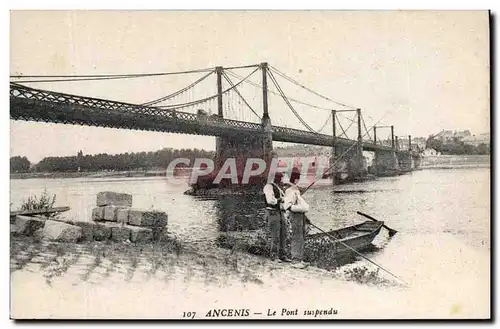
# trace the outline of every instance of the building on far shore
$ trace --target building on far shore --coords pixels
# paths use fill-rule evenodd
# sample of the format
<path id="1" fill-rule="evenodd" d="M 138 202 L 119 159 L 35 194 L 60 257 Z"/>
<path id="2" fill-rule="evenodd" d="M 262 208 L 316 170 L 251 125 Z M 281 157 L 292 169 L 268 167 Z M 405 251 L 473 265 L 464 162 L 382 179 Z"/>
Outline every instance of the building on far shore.
<path id="1" fill-rule="evenodd" d="M 455 131 L 449 130 L 443 130 L 433 137 L 442 141 L 449 141 L 455 139 L 463 140 L 465 138 L 471 136 L 471 134 L 469 130 L 462 130 L 464 131 L 456 130 Z"/>
<path id="2" fill-rule="evenodd" d="M 414 137 L 416 138 L 412 138 L 411 142 L 412 146 L 412 150 L 421 152 L 420 151 L 425 149 L 426 145 L 426 138 L 422 137 Z M 409 139 L 407 138 L 400 138 L 398 141 L 399 145 L 399 149 L 404 150 L 408 150 L 409 146 Z"/>
<path id="3" fill-rule="evenodd" d="M 424 137 L 415 137 L 417 138 L 412 138 L 412 145 L 417 145 L 420 150 L 424 150 L 426 147 L 426 143 L 427 139 Z"/>
<path id="4" fill-rule="evenodd" d="M 441 154 L 441 152 L 439 152 L 432 148 L 428 148 L 426 149 L 422 152 L 423 157 L 424 156 L 440 156 Z"/>
<path id="5" fill-rule="evenodd" d="M 484 144 L 489 147 L 490 145 L 490 133 L 484 133 L 480 134 L 475 134 L 471 136 L 468 136 L 463 138 L 463 142 L 466 144 L 472 145 L 477 147 L 481 144 Z"/>
<path id="6" fill-rule="evenodd" d="M 311 145 L 299 144 L 297 145 L 291 145 L 284 147 L 277 147 L 274 149 L 278 155 L 278 156 L 283 157 L 304 157 L 319 156 L 323 156 L 330 157 L 332 152 L 332 147 L 327 147 Z"/>

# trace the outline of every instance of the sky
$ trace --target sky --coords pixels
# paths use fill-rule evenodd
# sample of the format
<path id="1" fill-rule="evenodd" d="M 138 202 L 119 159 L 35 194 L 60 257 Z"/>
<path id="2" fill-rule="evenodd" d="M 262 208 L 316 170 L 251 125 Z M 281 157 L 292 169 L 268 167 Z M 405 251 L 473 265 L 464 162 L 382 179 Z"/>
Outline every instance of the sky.
<path id="1" fill-rule="evenodd" d="M 360 108 L 369 126 L 382 118 L 384 124 L 395 125 L 396 135 L 428 136 L 441 130 L 470 129 L 472 133 L 489 132 L 490 123 L 489 90 L 489 17 L 486 11 L 279 11 L 224 12 L 210 11 L 185 12 L 179 11 L 12 11 L 10 17 L 10 75 L 124 74 L 179 71 L 219 66 L 235 66 L 267 62 L 301 83 L 329 98 Z M 24 155 L 35 163 L 47 156 L 75 155 L 81 149 L 85 154 L 154 151 L 165 147 L 215 149 L 215 138 L 189 135 L 18 121 L 10 120 L 10 155 Z M 200 76 L 193 76 L 64 83 L 29 83 L 31 87 L 134 103 L 145 102 L 176 91 Z M 308 102 L 338 109 L 342 107 L 288 86 L 287 95 Z M 305 120 L 314 127 L 320 127 L 330 113 L 297 107 Z M 288 109 L 271 98 L 270 105 L 271 120 L 277 124 L 291 116 Z M 199 94 L 208 95 L 215 91 L 215 79 Z M 244 75 L 250 72 L 242 70 L 239 74 Z"/>

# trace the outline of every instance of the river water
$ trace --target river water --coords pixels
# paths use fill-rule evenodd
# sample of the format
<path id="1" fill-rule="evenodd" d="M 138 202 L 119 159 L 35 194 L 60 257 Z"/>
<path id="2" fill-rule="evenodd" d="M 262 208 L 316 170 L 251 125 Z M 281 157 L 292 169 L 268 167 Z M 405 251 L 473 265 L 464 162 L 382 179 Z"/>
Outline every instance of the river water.
<path id="1" fill-rule="evenodd" d="M 450 234 L 475 247 L 489 250 L 490 220 L 490 168 L 485 168 L 449 170 L 423 170 L 404 175 L 345 185 L 332 186 L 325 180 L 319 183 L 317 188 L 310 189 L 304 196 L 311 206 L 310 219 L 323 229 L 332 229 L 361 222 L 366 220 L 355 213 L 359 210 L 381 220 L 404 234 Z M 220 230 L 256 229 L 263 224 L 263 196 L 227 196 L 215 198 L 194 197 L 182 194 L 188 188 L 187 184 L 173 184 L 164 177 L 144 178 L 78 178 L 56 179 L 11 179 L 11 209 L 17 209 L 25 198 L 31 195 L 40 195 L 45 189 L 49 195 L 56 194 L 56 206 L 69 206 L 71 210 L 64 214 L 70 219 L 85 221 L 89 220 L 99 191 L 112 191 L 133 194 L 133 207 L 166 211 L 169 216 L 169 230 L 187 239 L 215 239 Z"/>
<path id="2" fill-rule="evenodd" d="M 369 254 L 370 258 L 390 269 L 415 287 L 402 301 L 412 300 L 412 305 L 398 305 L 398 294 L 391 295 L 390 303 L 377 305 L 396 317 L 410 310 L 417 317 L 431 317 L 428 304 L 432 299 L 440 313 L 448 295 L 453 301 L 449 314 L 489 316 L 490 266 L 490 168 L 466 168 L 453 170 L 432 169 L 416 171 L 408 174 L 346 185 L 332 186 L 325 181 L 319 187 L 309 190 L 304 196 L 311 206 L 309 217 L 315 224 L 324 229 L 331 229 L 363 222 L 364 218 L 357 215 L 355 211 L 361 211 L 385 222 L 390 227 L 400 232 L 390 239 L 384 229 L 374 242 L 381 247 Z M 113 191 L 133 194 L 133 207 L 150 208 L 166 211 L 169 216 L 168 229 L 185 240 L 215 241 L 221 230 L 252 229 L 262 225 L 262 215 L 263 201 L 261 196 L 222 197 L 209 199 L 183 195 L 188 185 L 173 185 L 163 177 L 147 178 L 124 178 L 102 179 L 81 178 L 65 179 L 27 179 L 11 180 L 11 209 L 15 209 L 31 194 L 39 195 L 45 188 L 48 193 L 57 195 L 56 206 L 70 206 L 71 210 L 66 214 L 70 219 L 89 220 L 95 203 L 96 194 L 101 191 Z M 383 298 L 386 293 L 375 293 L 376 298 Z M 359 259 L 356 263 L 361 264 L 365 260 Z M 392 306 L 394 310 L 385 309 Z"/>

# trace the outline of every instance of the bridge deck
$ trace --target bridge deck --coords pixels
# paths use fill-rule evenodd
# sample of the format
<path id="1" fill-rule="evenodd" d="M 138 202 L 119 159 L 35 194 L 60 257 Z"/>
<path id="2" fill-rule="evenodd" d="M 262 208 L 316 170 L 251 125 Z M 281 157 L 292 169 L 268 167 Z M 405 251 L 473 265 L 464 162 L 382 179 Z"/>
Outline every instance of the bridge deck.
<path id="1" fill-rule="evenodd" d="M 263 126 L 259 124 L 221 118 L 217 116 L 207 116 L 178 111 L 138 105 L 95 98 L 74 95 L 36 89 L 16 84 L 10 84 L 10 118 L 16 120 L 37 121 L 68 124 L 74 124 L 103 127 L 156 131 L 189 134 L 213 136 L 228 136 L 240 138 L 245 135 L 263 134 Z M 272 126 L 274 141 L 297 143 L 325 146 L 337 145 L 350 146 L 357 141 L 344 138 L 336 137 L 334 142 L 332 135 L 320 134 L 296 129 L 277 126 Z M 366 142 L 362 142 L 363 150 L 374 151 L 391 151 L 391 147 Z"/>

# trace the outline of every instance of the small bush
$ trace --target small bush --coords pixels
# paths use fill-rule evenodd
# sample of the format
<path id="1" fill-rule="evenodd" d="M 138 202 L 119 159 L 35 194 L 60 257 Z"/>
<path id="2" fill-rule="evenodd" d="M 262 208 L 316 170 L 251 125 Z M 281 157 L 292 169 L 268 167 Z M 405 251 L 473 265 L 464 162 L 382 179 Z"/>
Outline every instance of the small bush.
<path id="1" fill-rule="evenodd" d="M 38 198 L 36 195 L 27 197 L 29 199 L 24 200 L 20 208 L 21 211 L 33 210 L 37 210 L 48 209 L 53 208 L 56 200 L 56 196 L 55 194 L 51 196 L 48 194 L 46 188 L 43 193 Z M 53 217 L 57 214 L 51 214 L 47 217 Z"/>
<path id="2" fill-rule="evenodd" d="M 387 285 L 391 282 L 385 279 L 386 278 L 381 277 L 379 273 L 379 269 L 371 270 L 364 266 L 360 267 L 356 267 L 348 269 L 345 269 L 343 273 L 346 280 L 350 281 L 354 281 L 363 284 Z"/>

